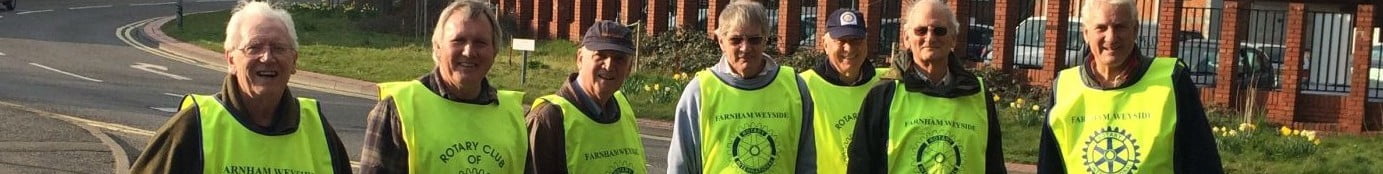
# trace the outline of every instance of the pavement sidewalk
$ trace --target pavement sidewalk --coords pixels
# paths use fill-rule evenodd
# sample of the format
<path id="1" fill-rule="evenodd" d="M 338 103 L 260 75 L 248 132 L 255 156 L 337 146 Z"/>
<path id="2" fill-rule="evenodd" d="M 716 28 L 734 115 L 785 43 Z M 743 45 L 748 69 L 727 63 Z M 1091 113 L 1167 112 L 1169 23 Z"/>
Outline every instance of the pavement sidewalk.
<path id="1" fill-rule="evenodd" d="M 124 151 L 106 134 L 97 129 L 47 116 L 51 114 L 11 105 L 0 105 L 0 173 L 121 173 L 125 169 L 128 162 L 114 157 L 124 157 Z"/>

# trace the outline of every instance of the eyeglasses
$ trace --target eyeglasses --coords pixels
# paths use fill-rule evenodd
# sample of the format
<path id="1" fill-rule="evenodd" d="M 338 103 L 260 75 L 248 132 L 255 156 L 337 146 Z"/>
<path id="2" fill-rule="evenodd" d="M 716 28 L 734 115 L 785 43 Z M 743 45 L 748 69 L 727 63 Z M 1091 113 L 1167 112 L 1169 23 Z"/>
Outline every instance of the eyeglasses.
<path id="1" fill-rule="evenodd" d="M 915 28 L 914 27 L 913 31 L 917 36 L 921 36 L 928 35 L 929 33 L 933 35 L 934 36 L 944 36 L 948 34 L 948 32 L 947 28 L 943 27 L 927 26 L 920 26 Z M 928 29 L 930 29 L 930 33 L 929 31 Z"/>
<path id="2" fill-rule="evenodd" d="M 746 42 L 746 41 L 751 44 L 758 44 L 763 42 L 765 37 L 761 36 L 754 36 L 746 37 L 740 36 L 742 37 L 733 37 L 729 38 L 731 44 L 738 45 Z"/>
<path id="3" fill-rule="evenodd" d="M 240 51 L 250 55 L 261 55 L 270 54 L 276 57 L 281 56 L 285 56 L 292 53 L 297 50 L 293 48 L 284 46 L 280 46 L 263 44 L 264 45 L 257 45 L 253 46 L 243 47 L 239 49 Z"/>

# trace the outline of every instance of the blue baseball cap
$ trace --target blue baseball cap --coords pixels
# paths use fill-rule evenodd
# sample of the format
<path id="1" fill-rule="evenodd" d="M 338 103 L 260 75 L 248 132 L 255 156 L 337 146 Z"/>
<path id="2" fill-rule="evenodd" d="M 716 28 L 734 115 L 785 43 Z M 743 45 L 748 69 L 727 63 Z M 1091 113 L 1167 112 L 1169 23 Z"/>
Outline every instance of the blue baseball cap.
<path id="1" fill-rule="evenodd" d="M 860 12 L 854 10 L 842 8 L 834 11 L 829 17 L 827 21 L 827 31 L 832 38 L 840 39 L 843 38 L 862 38 L 866 36 L 866 28 L 863 22 L 863 19 Z"/>

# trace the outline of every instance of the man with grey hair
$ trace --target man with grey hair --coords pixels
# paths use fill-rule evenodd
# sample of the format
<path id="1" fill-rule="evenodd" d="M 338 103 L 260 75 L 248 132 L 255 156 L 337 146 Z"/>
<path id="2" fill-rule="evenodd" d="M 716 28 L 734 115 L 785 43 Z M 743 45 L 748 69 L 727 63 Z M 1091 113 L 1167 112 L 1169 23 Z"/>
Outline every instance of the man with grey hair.
<path id="1" fill-rule="evenodd" d="M 913 2 L 904 13 L 899 55 L 894 58 L 898 79 L 881 82 L 867 91 L 862 102 L 853 134 L 854 140 L 850 142 L 848 173 L 1005 173 L 999 117 L 980 76 L 967 70 L 953 52 L 954 46 L 963 44 L 956 42 L 959 28 L 953 12 L 943 0 L 919 0 Z"/>
<path id="2" fill-rule="evenodd" d="M 523 173 L 526 160 L 527 134 L 525 128 L 522 92 L 495 89 L 486 78 L 505 39 L 489 3 L 477 0 L 459 0 L 449 4 L 439 16 L 432 39 L 434 71 L 415 80 L 383 83 L 379 84 L 380 100 L 369 114 L 361 155 L 361 173 Z"/>
<path id="3" fill-rule="evenodd" d="M 812 125 L 812 110 L 811 99 L 803 81 L 791 67 L 781 66 L 763 52 L 767 48 L 766 38 L 771 35 L 766 10 L 759 2 L 740 0 L 728 4 L 718 18 L 719 25 L 715 30 L 715 39 L 722 52 L 720 62 L 708 69 L 697 73 L 686 87 L 676 107 L 675 126 L 667 157 L 668 163 L 667 173 L 816 173 L 816 159 Z"/>
<path id="4" fill-rule="evenodd" d="M 228 173 L 269 171 L 284 173 L 350 173 L 349 157 L 334 130 L 321 113 L 316 99 L 294 98 L 287 86 L 290 77 L 296 70 L 297 48 L 291 15 L 264 2 L 243 2 L 235 11 L 228 22 L 225 55 L 229 72 L 221 92 L 213 95 L 189 95 L 184 98 L 179 111 L 160 130 L 132 167 L 131 173 Z"/>
<path id="5" fill-rule="evenodd" d="M 1215 141 L 1198 94 L 1199 90 L 1191 80 L 1187 69 L 1174 58 L 1155 58 L 1141 56 L 1135 42 L 1139 27 L 1135 2 L 1131 0 L 1087 0 L 1083 6 L 1081 31 L 1089 48 L 1086 64 L 1062 70 L 1053 82 L 1051 104 L 1039 147 L 1039 173 L 1223 173 Z"/>

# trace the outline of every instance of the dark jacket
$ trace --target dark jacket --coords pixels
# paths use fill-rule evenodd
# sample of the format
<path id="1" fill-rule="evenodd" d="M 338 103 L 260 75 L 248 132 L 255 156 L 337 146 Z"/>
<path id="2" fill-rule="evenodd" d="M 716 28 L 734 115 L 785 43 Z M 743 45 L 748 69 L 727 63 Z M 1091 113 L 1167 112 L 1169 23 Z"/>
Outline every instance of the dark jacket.
<path id="1" fill-rule="evenodd" d="M 169 119 L 152 139 L 144 151 L 131 167 L 131 173 L 203 173 L 202 137 L 199 108 L 195 104 L 190 108 L 180 110 Z M 275 112 L 276 117 L 271 122 L 269 127 L 262 127 L 252 123 L 248 118 L 246 105 L 237 95 L 239 91 L 234 76 L 226 76 L 221 92 L 214 94 L 216 100 L 227 109 L 235 119 L 253 132 L 265 135 L 284 135 L 296 132 L 299 124 L 299 104 L 295 97 L 286 89 Z M 351 170 L 349 158 L 339 137 L 323 115 L 321 120 L 327 141 L 326 145 L 332 157 L 332 163 L 335 173 L 350 174 Z M 253 152 L 244 152 L 253 156 Z"/>
<path id="2" fill-rule="evenodd" d="M 394 99 L 390 97 L 379 100 L 366 119 L 367 125 L 363 139 L 360 166 L 361 173 L 408 173 L 408 150 L 403 138 L 399 118 Z M 473 99 L 461 99 L 456 96 L 447 94 L 442 87 L 442 82 L 436 70 L 418 79 L 430 91 L 449 100 L 462 103 L 486 105 L 495 105 L 499 103 L 497 96 L 497 89 L 492 87 L 487 80 L 482 80 L 482 87 L 480 95 Z"/>
<path id="3" fill-rule="evenodd" d="M 568 173 L 565 144 L 564 114 L 561 107 L 550 103 L 544 103 L 535 106 L 526 116 L 526 120 L 529 132 L 529 141 L 528 162 L 524 173 Z M 620 115 L 620 107 L 630 107 L 628 106 L 619 106 L 617 101 L 612 97 L 606 103 L 602 110 L 593 100 L 590 96 L 579 89 L 576 80 L 577 74 L 571 74 L 555 94 L 567 100 L 585 115 L 596 122 L 603 124 L 611 124 L 623 119 L 633 119 L 632 115 L 628 116 Z M 597 109 L 601 112 L 596 113 Z"/>
<path id="4" fill-rule="evenodd" d="M 1173 91 L 1176 98 L 1177 118 L 1174 131 L 1173 158 L 1174 173 L 1223 173 L 1222 167 L 1214 137 L 1205 114 L 1205 110 L 1200 101 L 1199 90 L 1190 78 L 1188 70 L 1184 65 L 1178 64 L 1172 75 L 1173 81 Z M 1054 136 L 1050 126 L 1044 124 L 1039 145 L 1038 168 L 1038 173 L 1064 173 L 1068 170 L 1085 170 L 1083 169 L 1066 169 L 1061 151 Z M 1136 52 L 1130 55 L 1136 61 L 1129 67 L 1133 69 L 1124 83 L 1112 88 L 1104 88 L 1089 75 L 1094 71 L 1090 66 L 1082 66 L 1082 80 L 1086 87 L 1104 90 L 1117 90 L 1131 86 L 1139 82 L 1148 70 L 1154 59 L 1150 57 L 1144 57 Z M 1047 102 L 1048 116 L 1056 97 L 1063 96 L 1054 96 Z M 1052 90 L 1054 95 L 1059 87 L 1053 80 Z"/>
<path id="5" fill-rule="evenodd" d="M 873 87 L 866 96 L 859 115 L 860 119 L 856 124 L 853 141 L 849 144 L 849 155 L 848 173 L 861 174 L 888 173 L 888 156 L 887 152 L 889 132 L 889 113 L 892 107 L 928 107 L 926 106 L 891 106 L 898 83 L 902 83 L 907 92 L 920 93 L 933 97 L 952 98 L 975 95 L 990 96 L 987 91 L 980 87 L 980 82 L 976 75 L 968 71 L 960 64 L 961 60 L 951 55 L 949 69 L 951 76 L 948 81 L 940 85 L 935 85 L 919 76 L 915 67 L 907 71 L 898 73 L 901 79 L 885 81 Z M 984 100 L 986 105 L 988 121 L 988 132 L 985 162 L 986 173 L 1006 173 L 1002 148 L 1001 130 L 996 110 L 993 105 L 992 100 Z M 911 59 L 910 54 L 904 53 L 901 58 Z M 911 65 L 897 65 L 901 66 L 913 66 Z"/>

